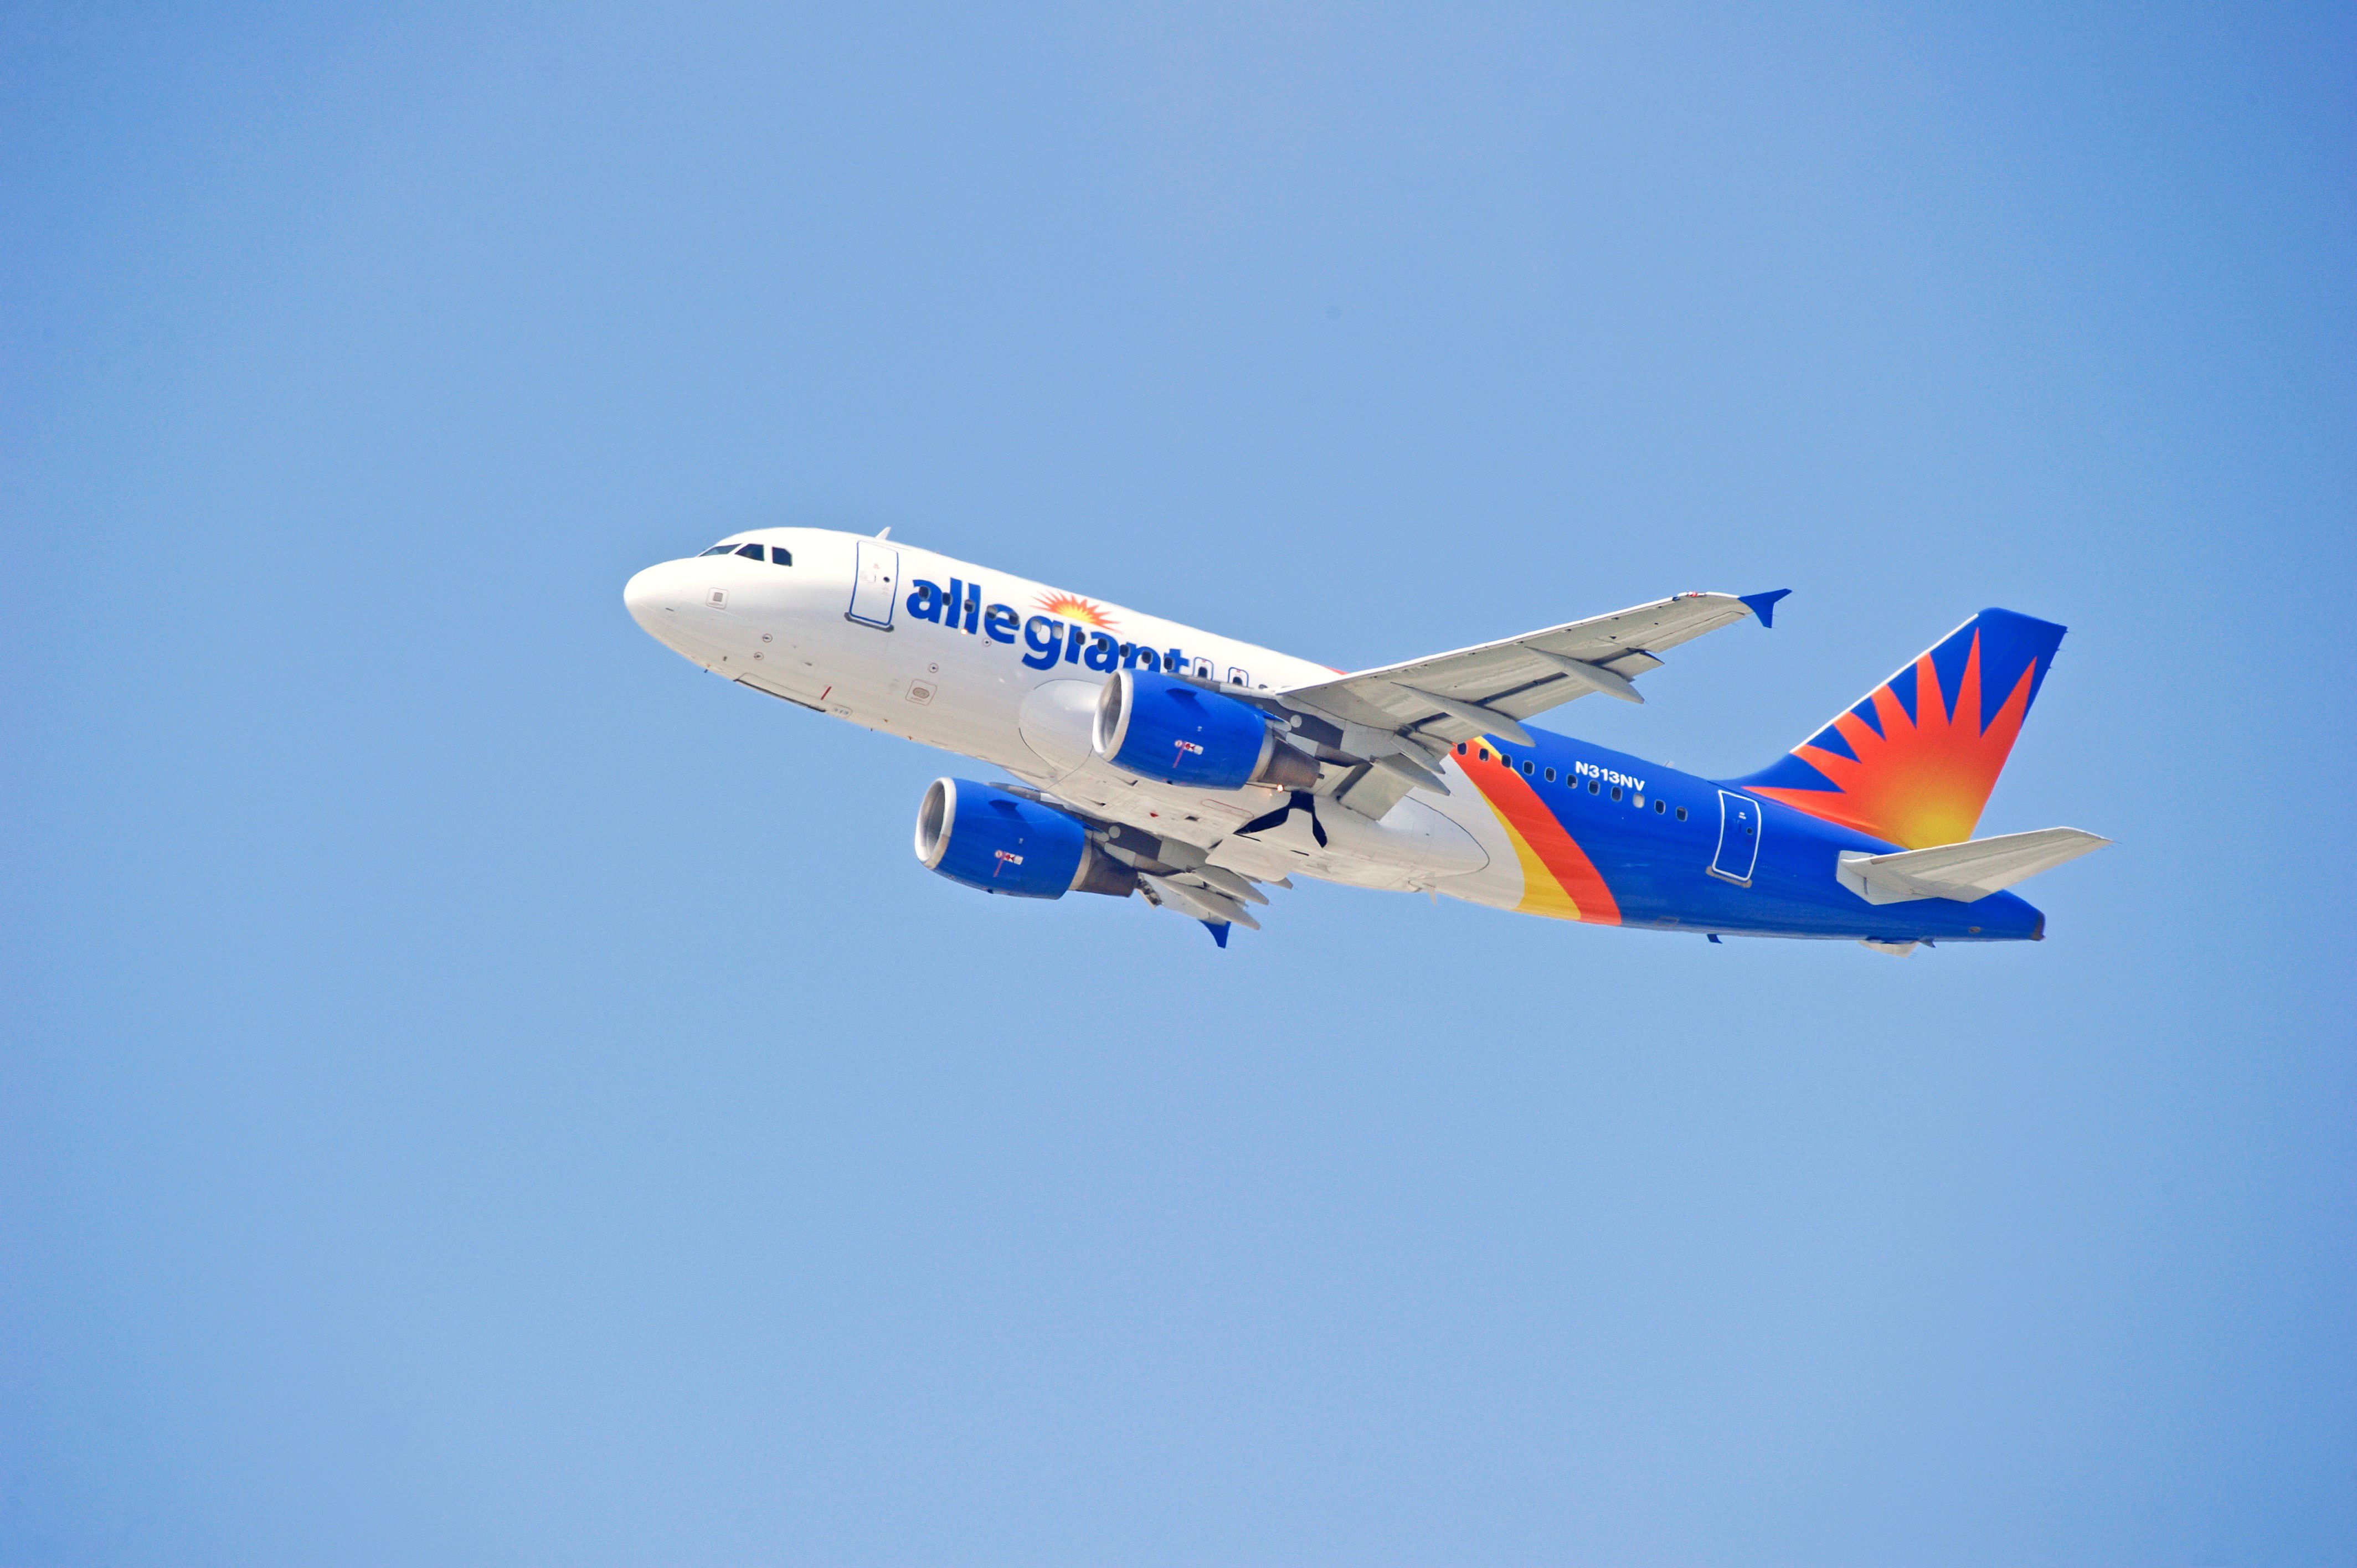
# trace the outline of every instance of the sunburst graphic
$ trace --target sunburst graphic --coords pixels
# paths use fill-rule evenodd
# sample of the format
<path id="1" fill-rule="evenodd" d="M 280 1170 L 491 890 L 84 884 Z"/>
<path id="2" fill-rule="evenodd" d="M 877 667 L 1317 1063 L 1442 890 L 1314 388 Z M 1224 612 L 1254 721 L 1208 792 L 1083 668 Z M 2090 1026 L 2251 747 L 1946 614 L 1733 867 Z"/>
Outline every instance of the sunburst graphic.
<path id="1" fill-rule="evenodd" d="M 1872 693 L 1873 724 L 1854 710 L 1838 714 L 1832 727 L 1854 756 L 1846 757 L 1812 741 L 1792 753 L 1831 782 L 1833 790 L 1752 785 L 1754 792 L 1910 849 L 1961 843 L 1970 837 L 2023 724 L 2035 688 L 2039 660 L 2030 659 L 2001 705 L 1984 728 L 1982 641 L 1976 630 L 1953 695 L 1943 693 L 1933 650 L 1914 663 L 1914 716 L 1888 682 Z"/>
<path id="2" fill-rule="evenodd" d="M 1041 594 L 1035 602 L 1041 614 L 1072 619 L 1100 629 L 1112 630 L 1115 623 L 1114 618 L 1101 607 L 1084 598 L 1063 593 Z"/>

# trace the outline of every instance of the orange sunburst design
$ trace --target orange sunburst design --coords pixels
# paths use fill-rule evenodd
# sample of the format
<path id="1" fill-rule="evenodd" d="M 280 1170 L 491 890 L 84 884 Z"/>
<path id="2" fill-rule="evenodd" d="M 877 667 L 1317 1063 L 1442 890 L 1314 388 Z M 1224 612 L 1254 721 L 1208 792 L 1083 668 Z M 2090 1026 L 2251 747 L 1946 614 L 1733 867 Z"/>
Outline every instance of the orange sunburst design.
<path id="1" fill-rule="evenodd" d="M 1977 724 L 1982 710 L 1982 642 L 1976 631 L 1953 700 L 1943 692 L 1932 652 L 1921 655 L 1914 665 L 1916 699 L 1912 720 L 1888 682 L 1871 694 L 1881 733 L 1854 712 L 1845 712 L 1833 722 L 1857 760 L 1805 743 L 1792 753 L 1831 781 L 1833 791 L 1753 785 L 1752 791 L 1911 850 L 1957 843 L 1969 839 L 2026 717 L 2039 663 L 2032 658 L 1986 730 Z"/>
<path id="2" fill-rule="evenodd" d="M 1112 630 L 1115 624 L 1114 618 L 1104 608 L 1087 599 L 1065 593 L 1042 593 L 1035 602 L 1041 614 L 1072 619 L 1100 629 Z"/>
<path id="3" fill-rule="evenodd" d="M 1523 776 L 1501 765 L 1477 743 L 1460 761 L 1505 830 L 1523 868 L 1524 892 L 1516 912 L 1601 924 L 1620 924 L 1620 913 L 1616 901 L 1591 861 Z"/>

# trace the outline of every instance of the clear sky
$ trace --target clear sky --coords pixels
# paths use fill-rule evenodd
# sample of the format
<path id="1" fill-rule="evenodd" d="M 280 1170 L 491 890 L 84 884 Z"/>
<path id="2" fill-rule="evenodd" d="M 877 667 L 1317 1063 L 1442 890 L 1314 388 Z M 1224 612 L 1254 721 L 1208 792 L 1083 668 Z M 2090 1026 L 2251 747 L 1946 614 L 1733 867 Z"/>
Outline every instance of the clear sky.
<path id="1" fill-rule="evenodd" d="M 2352 1030 L 2352 531 L 2357 510 L 2357 27 L 2347 6 L 1673 7 L 91 6 L 28 4 L 0 16 L 0 501 L 8 551 L 5 1056 L 0 1056 L 0 1564 L 890 1563 L 2342 1564 L 2357 1558 L 2357 1030 Z M 1889 959 L 1849 944 L 1706 943 L 1306 885 L 1227 950 L 1137 900 L 995 901 L 924 874 L 908 848 L 919 795 L 952 760 L 731 689 L 640 634 L 619 600 L 630 573 L 744 527 L 794 521 L 872 530 L 1347 667 L 1454 647 L 1694 588 L 1793 591 L 1777 617 L 1680 650 L 1641 707 L 1582 702 L 1552 724 L 1700 773 L 1749 772 L 1977 607 L 2002 604 L 2072 628 L 1982 831 L 2078 825 L 2119 843 L 2032 884 L 2048 941 Z"/>

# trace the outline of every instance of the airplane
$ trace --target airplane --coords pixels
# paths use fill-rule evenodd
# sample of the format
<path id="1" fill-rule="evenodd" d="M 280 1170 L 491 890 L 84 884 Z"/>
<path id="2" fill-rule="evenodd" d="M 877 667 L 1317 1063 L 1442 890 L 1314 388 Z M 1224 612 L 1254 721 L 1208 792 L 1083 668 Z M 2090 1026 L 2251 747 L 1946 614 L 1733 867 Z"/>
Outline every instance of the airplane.
<path id="1" fill-rule="evenodd" d="M 2042 940 L 2045 916 L 2007 888 L 2112 842 L 2072 827 L 1971 838 L 2066 628 L 2006 609 L 1982 609 L 1760 773 L 1714 781 L 1525 724 L 1538 714 L 1590 694 L 1641 703 L 1635 683 L 1678 644 L 1751 618 L 1767 628 L 1787 590 L 1743 596 L 1698 591 L 1454 651 L 1351 673 L 902 543 L 825 529 L 749 530 L 630 577 L 623 599 L 637 624 L 676 653 L 753 693 L 990 764 L 1008 779 L 936 779 L 919 802 L 913 848 L 924 867 L 982 892 L 1044 900 L 1078 893 L 1131 897 L 1203 923 L 1222 948 L 1297 875 L 1373 889 L 1427 893 L 1550 918 L 1702 935 L 1845 939 L 1900 955 L 1921 944 Z"/>

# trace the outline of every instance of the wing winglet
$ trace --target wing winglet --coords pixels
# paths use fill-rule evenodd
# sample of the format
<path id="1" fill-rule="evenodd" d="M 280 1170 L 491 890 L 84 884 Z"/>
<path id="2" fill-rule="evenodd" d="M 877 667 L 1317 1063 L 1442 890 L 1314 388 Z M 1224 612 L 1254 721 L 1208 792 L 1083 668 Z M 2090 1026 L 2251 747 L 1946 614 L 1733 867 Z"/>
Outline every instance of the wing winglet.
<path id="1" fill-rule="evenodd" d="M 1791 594 L 1792 590 L 1780 589 L 1749 596 L 1738 596 L 1739 600 L 1755 613 L 1764 628 L 1772 628 L 1772 613 L 1777 603 Z"/>

